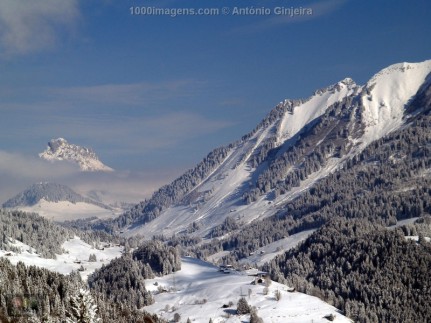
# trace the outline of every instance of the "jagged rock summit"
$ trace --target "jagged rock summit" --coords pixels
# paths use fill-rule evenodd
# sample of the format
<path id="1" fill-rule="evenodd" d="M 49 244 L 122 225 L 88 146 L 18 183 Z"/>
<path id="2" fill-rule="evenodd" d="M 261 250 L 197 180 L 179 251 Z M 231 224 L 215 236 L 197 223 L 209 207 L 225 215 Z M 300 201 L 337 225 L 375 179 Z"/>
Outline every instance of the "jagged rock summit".
<path id="1" fill-rule="evenodd" d="M 39 157 L 45 160 L 53 162 L 58 161 L 67 161 L 77 163 L 82 171 L 88 171 L 92 172 L 97 171 L 108 172 L 113 171 L 113 169 L 103 164 L 99 159 L 95 153 L 91 148 L 83 147 L 73 144 L 68 143 L 66 139 L 62 138 L 53 139 L 48 142 L 48 146 L 45 151 L 39 154 Z"/>

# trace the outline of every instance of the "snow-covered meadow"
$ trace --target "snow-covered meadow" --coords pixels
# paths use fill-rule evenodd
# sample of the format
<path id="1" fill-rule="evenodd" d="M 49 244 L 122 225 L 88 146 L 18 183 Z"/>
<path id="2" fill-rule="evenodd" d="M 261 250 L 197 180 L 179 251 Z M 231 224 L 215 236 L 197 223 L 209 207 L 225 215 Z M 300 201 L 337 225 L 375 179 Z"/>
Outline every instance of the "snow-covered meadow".
<path id="1" fill-rule="evenodd" d="M 61 246 L 66 252 L 57 256 L 56 259 L 48 259 L 40 257 L 33 248 L 18 241 L 10 244 L 20 250 L 20 252 L 13 252 L 0 250 L 0 257 L 5 257 L 9 259 L 12 264 L 16 264 L 20 261 L 29 266 L 33 265 L 63 274 L 67 274 L 80 269 L 81 276 L 85 281 L 89 275 L 104 264 L 108 264 L 113 259 L 122 255 L 123 247 L 119 246 L 112 246 L 106 247 L 100 250 L 86 243 L 79 238 L 75 236 L 75 238 L 67 241 Z M 96 261 L 90 263 L 89 258 L 92 254 L 96 256 Z"/>
<path id="2" fill-rule="evenodd" d="M 329 322 L 324 316 L 332 314 L 336 316 L 334 322 L 352 322 L 339 313 L 336 308 L 315 297 L 296 292 L 289 292 L 288 286 L 272 282 L 268 288 L 268 294 L 264 294 L 265 284 L 252 284 L 256 279 L 244 272 L 230 271 L 229 274 L 219 271 L 217 267 L 209 263 L 185 256 L 182 260 L 182 269 L 176 273 L 146 281 L 146 288 L 154 292 L 155 303 L 144 309 L 166 319 L 170 320 L 174 318 L 175 312 L 179 314 L 183 323 L 188 318 L 193 322 L 207 323 L 211 317 L 214 323 L 224 323 L 249 322 L 249 315 L 236 315 L 236 304 L 241 297 L 245 297 L 250 306 L 255 306 L 259 315 L 265 323 L 276 322 L 282 323 L 293 322 Z M 274 292 L 280 291 L 281 298 L 277 302 Z"/>

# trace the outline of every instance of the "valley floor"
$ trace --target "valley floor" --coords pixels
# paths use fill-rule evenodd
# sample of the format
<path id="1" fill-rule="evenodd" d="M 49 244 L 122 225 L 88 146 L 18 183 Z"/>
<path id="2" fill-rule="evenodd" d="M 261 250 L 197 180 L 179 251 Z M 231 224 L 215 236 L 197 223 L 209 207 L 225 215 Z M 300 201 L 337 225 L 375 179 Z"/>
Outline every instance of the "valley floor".
<path id="1" fill-rule="evenodd" d="M 324 316 L 332 314 L 336 316 L 334 322 L 352 322 L 338 312 L 337 309 L 315 297 L 296 292 L 288 292 L 289 287 L 274 282 L 270 283 L 268 294 L 264 295 L 264 284 L 251 284 L 256 279 L 244 272 L 231 271 L 227 274 L 219 271 L 217 266 L 192 258 L 186 257 L 182 259 L 182 269 L 176 273 L 146 281 L 146 288 L 154 292 L 155 304 L 145 307 L 146 311 L 156 314 L 163 318 L 170 320 L 174 318 L 175 312 L 179 314 L 183 323 L 189 317 L 192 322 L 208 323 L 210 317 L 214 323 L 228 322 L 248 322 L 249 315 L 236 315 L 237 303 L 241 296 L 245 297 L 249 305 L 256 307 L 259 316 L 267 323 L 277 322 L 281 323 L 294 322 L 300 323 L 311 322 L 329 322 Z M 281 299 L 277 301 L 273 293 L 278 290 L 281 294 Z M 222 308 L 230 302 L 234 303 L 229 308 Z M 161 293 L 157 290 L 166 290 Z"/>

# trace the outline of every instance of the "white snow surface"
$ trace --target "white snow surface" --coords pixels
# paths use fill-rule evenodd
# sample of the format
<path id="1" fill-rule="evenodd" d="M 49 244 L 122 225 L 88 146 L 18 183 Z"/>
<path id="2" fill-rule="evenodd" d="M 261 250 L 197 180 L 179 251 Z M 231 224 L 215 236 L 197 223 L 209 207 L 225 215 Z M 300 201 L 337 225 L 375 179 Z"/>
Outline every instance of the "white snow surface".
<path id="1" fill-rule="evenodd" d="M 83 266 L 85 270 L 80 272 L 82 279 L 86 280 L 89 275 L 97 269 L 107 264 L 113 259 L 121 256 L 124 248 L 120 246 L 114 246 L 106 247 L 102 250 L 94 248 L 80 239 L 79 237 L 75 236 L 76 237 L 65 242 L 62 247 L 66 252 L 57 256 L 56 259 L 48 259 L 40 257 L 35 251 L 35 249 L 18 241 L 16 241 L 10 245 L 20 248 L 20 253 L 0 250 L 0 257 L 5 257 L 10 260 L 11 263 L 15 265 L 20 261 L 28 266 L 33 265 L 63 274 L 69 274 Z M 88 262 L 90 254 L 96 254 L 97 262 Z"/>
<path id="2" fill-rule="evenodd" d="M 387 228 L 389 229 L 393 229 L 406 225 L 415 223 L 416 220 L 420 218 L 418 217 L 413 217 L 415 218 L 411 218 L 398 221 L 397 222 L 395 225 L 388 226 Z"/>
<path id="3" fill-rule="evenodd" d="M 189 318 L 192 322 L 201 323 L 207 323 L 211 317 L 214 323 L 237 323 L 249 321 L 249 315 L 236 315 L 236 305 L 242 294 L 250 305 L 257 307 L 258 315 L 267 323 L 283 323 L 328 322 L 324 315 L 335 314 L 335 322 L 352 322 L 351 320 L 338 313 L 337 309 L 315 297 L 296 292 L 289 292 L 290 288 L 284 285 L 272 282 L 267 295 L 263 294 L 264 284 L 251 284 L 255 278 L 243 272 L 237 272 L 233 270 L 228 274 L 218 271 L 218 268 L 208 263 L 192 258 L 184 257 L 182 261 L 182 269 L 176 273 L 146 281 L 146 288 L 154 292 L 155 303 L 149 306 L 144 307 L 145 310 L 156 314 L 165 319 L 172 320 L 176 312 L 181 315 L 181 323 Z M 281 299 L 277 302 L 273 294 L 278 289 L 281 293 Z M 234 305 L 225 309 L 221 307 L 231 301 Z M 158 286 L 170 291 L 158 293 Z M 249 298 L 249 289 L 251 293 Z"/>
<path id="4" fill-rule="evenodd" d="M 56 202 L 46 201 L 45 199 L 41 199 L 38 203 L 32 206 L 25 206 L 15 208 L 25 212 L 33 212 L 53 221 L 62 221 L 82 219 L 94 217 L 101 219 L 113 218 L 117 216 L 121 213 L 120 209 L 114 211 L 103 208 L 93 204 L 82 202 L 73 203 L 69 201 L 62 201 Z"/>
<path id="5" fill-rule="evenodd" d="M 400 63 L 389 66 L 373 76 L 367 83 L 364 88 L 369 90 L 369 94 L 362 97 L 362 104 L 364 107 L 363 115 L 366 126 L 366 131 L 362 141 L 365 143 L 369 143 L 380 138 L 401 126 L 403 122 L 404 110 L 405 106 L 427 80 L 427 76 L 431 73 L 431 59 L 420 63 Z"/>
<path id="6" fill-rule="evenodd" d="M 406 236 L 405 238 L 408 240 L 412 240 L 418 242 L 419 240 L 419 236 Z M 431 238 L 429 237 L 424 237 L 425 241 L 430 242 L 431 242 Z"/>
<path id="7" fill-rule="evenodd" d="M 297 246 L 301 242 L 307 239 L 315 230 L 314 229 L 300 232 L 284 238 L 280 240 L 276 241 L 258 249 L 252 254 L 247 257 L 240 260 L 239 262 L 242 264 L 249 264 L 254 265 L 261 266 L 268 262 L 269 262 L 277 256 L 284 253 L 289 250 Z M 217 263 L 221 258 L 229 254 L 229 251 L 222 251 L 207 257 L 207 260 L 213 263 Z"/>

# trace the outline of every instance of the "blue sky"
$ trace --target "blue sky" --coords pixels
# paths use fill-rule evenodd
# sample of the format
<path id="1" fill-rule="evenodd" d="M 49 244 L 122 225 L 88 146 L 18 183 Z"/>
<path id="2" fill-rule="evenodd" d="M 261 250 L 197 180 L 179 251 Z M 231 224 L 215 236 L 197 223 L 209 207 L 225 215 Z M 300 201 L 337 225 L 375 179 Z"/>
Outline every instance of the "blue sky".
<path id="1" fill-rule="evenodd" d="M 37 155 L 51 138 L 63 137 L 75 144 L 92 147 L 106 164 L 118 170 L 160 174 L 160 183 L 193 166 L 213 148 L 230 143 L 249 131 L 279 102 L 287 98 L 308 97 L 315 90 L 349 77 L 362 85 L 377 71 L 391 64 L 404 61 L 416 62 L 431 58 L 430 23 L 431 2 L 424 0 L 407 1 L 329 0 L 316 1 L 298 0 L 197 0 L 193 1 L 147 0 L 61 0 L 2 0 L 0 4 L 0 124 L 1 152 L 24 157 Z M 266 15 L 160 16 L 144 14 L 131 16 L 129 7 L 188 8 L 228 8 L 229 12 L 242 8 L 263 8 L 272 12 Z M 274 14 L 274 7 L 311 8 L 312 14 L 292 17 Z"/>

